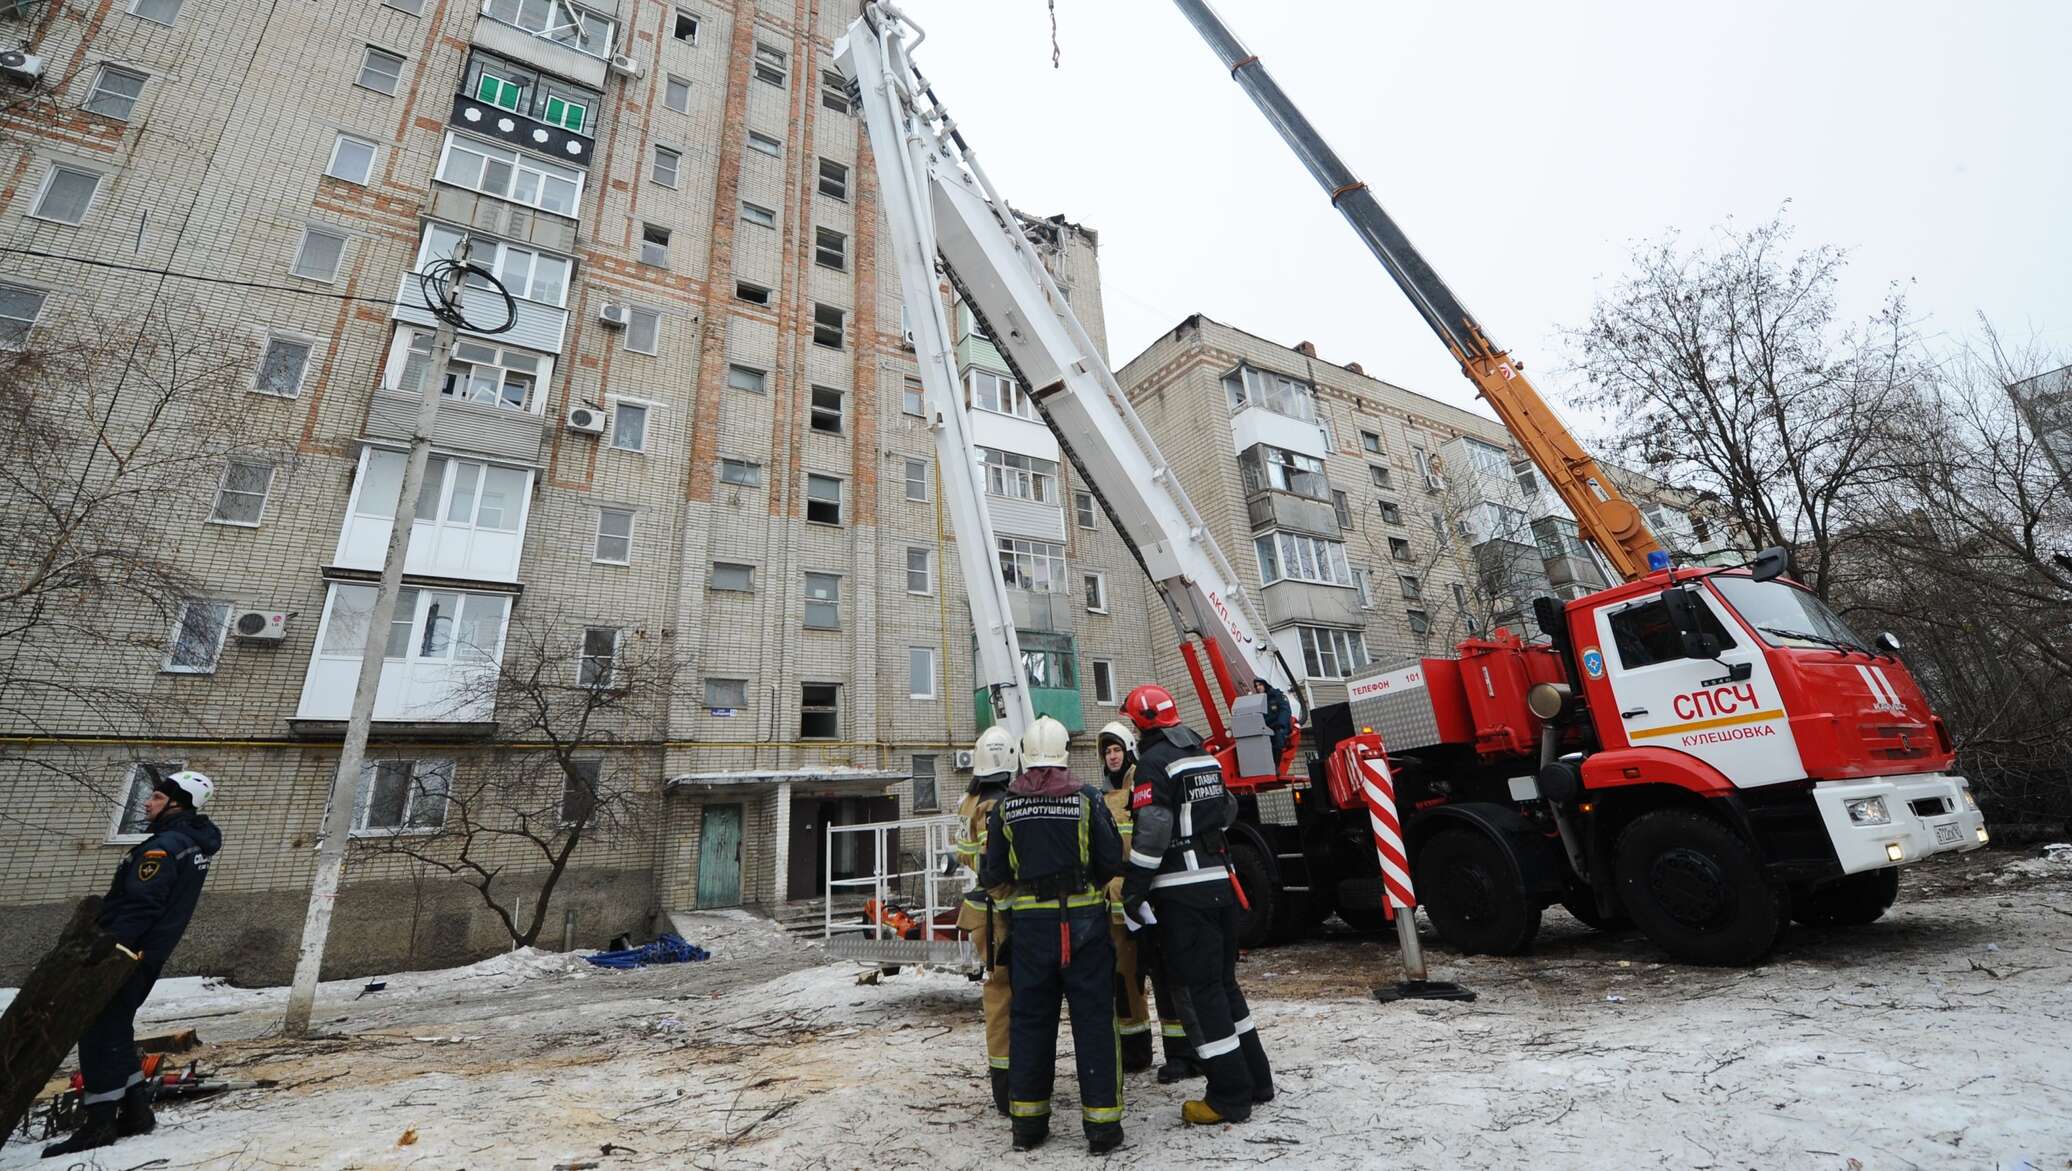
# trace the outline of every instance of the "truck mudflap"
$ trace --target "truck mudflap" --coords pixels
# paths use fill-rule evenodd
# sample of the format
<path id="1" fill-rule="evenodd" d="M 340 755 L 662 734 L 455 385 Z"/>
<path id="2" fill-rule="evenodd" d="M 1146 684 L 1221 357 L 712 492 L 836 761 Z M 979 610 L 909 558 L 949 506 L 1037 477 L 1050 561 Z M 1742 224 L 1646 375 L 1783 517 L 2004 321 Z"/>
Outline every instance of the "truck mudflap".
<path id="1" fill-rule="evenodd" d="M 1944 772 L 1816 783 L 1810 792 L 1844 875 L 1911 863 L 1939 854 L 1982 848 L 1989 841 L 1982 814 L 1970 799 L 1967 780 Z"/>

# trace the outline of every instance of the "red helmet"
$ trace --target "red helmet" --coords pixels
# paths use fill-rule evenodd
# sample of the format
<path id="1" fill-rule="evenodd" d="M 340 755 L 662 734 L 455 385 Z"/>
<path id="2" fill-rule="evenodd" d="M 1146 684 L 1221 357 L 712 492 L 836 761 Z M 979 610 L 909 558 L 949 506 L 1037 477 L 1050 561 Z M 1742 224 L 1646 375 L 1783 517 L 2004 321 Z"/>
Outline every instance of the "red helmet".
<path id="1" fill-rule="evenodd" d="M 1178 707 L 1172 696 L 1166 689 L 1154 684 L 1145 684 L 1134 688 L 1125 698 L 1121 710 L 1140 731 L 1154 727 L 1173 727 L 1181 723 Z"/>

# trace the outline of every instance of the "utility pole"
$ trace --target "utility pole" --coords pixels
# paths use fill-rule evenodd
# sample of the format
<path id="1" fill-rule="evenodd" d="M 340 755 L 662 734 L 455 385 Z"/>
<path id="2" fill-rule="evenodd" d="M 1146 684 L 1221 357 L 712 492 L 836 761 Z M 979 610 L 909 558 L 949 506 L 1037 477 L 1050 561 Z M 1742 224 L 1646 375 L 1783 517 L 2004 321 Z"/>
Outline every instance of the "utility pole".
<path id="1" fill-rule="evenodd" d="M 466 275 L 464 269 L 455 274 L 448 299 L 449 315 L 438 315 L 432 350 L 421 389 L 421 397 L 373 611 L 368 619 L 354 701 L 324 817 L 303 934 L 283 1028 L 284 1036 L 307 1036 L 323 959 L 350 837 L 361 770 L 369 737 L 390 625 L 393 620 L 414 525 L 416 503 L 428 461 L 442 386 L 457 332 L 446 316 L 459 316 Z M 452 260 L 461 267 L 467 264 L 470 242 L 464 235 Z"/>

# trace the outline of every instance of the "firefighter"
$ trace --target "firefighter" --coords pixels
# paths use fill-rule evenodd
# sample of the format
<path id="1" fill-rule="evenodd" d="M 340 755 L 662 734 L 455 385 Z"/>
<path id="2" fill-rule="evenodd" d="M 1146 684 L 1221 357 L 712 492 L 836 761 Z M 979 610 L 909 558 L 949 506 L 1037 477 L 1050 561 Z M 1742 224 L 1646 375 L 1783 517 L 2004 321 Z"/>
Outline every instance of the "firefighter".
<path id="1" fill-rule="evenodd" d="M 1117 1027 L 1120 1035 L 1122 1062 L 1125 1073 L 1148 1069 L 1152 1062 L 1150 1025 L 1138 939 L 1127 930 L 1121 914 L 1121 877 L 1111 880 L 1107 893 L 1110 903 L 1110 934 L 1115 953 Z M 1107 788 L 1103 797 L 1119 832 L 1125 854 L 1129 848 L 1131 829 L 1129 802 L 1135 769 L 1135 734 L 1127 723 L 1115 720 L 1102 728 L 1096 738 Z M 1164 1016 L 1165 999 L 1160 989 L 1160 1005 Z M 1168 1041 L 1168 1059 L 1173 1058 L 1172 1041 Z"/>
<path id="2" fill-rule="evenodd" d="M 982 995 L 989 1075 L 995 1108 L 1003 1117 L 1009 1114 L 1010 973 L 1008 963 L 1008 918 L 1003 905 L 1012 891 L 1011 883 L 993 887 L 981 884 L 967 894 L 959 910 L 958 928 L 968 934 L 984 971 Z M 973 748 L 973 779 L 957 811 L 965 826 L 964 836 L 956 844 L 957 855 L 976 873 L 986 849 L 988 816 L 1018 771 L 1018 748 L 1011 733 L 997 725 L 980 735 Z"/>
<path id="3" fill-rule="evenodd" d="M 1035 1149 L 1048 1137 L 1061 998 L 1069 1002 L 1079 1084 L 1083 1130 L 1092 1154 L 1107 1153 L 1122 1143 L 1122 1090 L 1113 1002 L 1113 954 L 1103 887 L 1123 870 L 1120 835 L 1098 791 L 1079 783 L 1069 771 L 1069 734 L 1061 723 L 1047 716 L 1034 720 L 1022 740 L 1022 771 L 991 814 L 980 884 L 1015 883 L 1010 907 L 1013 923 L 1010 1071 L 1013 1146 L 1018 1150 Z"/>
<path id="4" fill-rule="evenodd" d="M 160 778 L 145 805 L 151 835 L 128 853 L 116 872 L 98 918 L 108 950 L 120 952 L 136 963 L 132 973 L 78 1041 L 86 1122 L 69 1139 L 43 1149 L 46 1158 L 99 1148 L 155 1128 L 151 1089 L 141 1072 L 134 1039 L 134 1018 L 193 915 L 213 855 L 221 848 L 221 831 L 200 811 L 213 795 L 214 783 L 202 773 L 182 770 Z"/>
<path id="5" fill-rule="evenodd" d="M 1123 891 L 1127 924 L 1156 923 L 1167 978 L 1196 1060 L 1208 1080 L 1202 1099 L 1184 1102 L 1181 1118 L 1190 1125 L 1246 1121 L 1255 1105 L 1274 1097 L 1270 1067 L 1236 977 L 1236 877 L 1229 864 L 1225 832 L 1236 820 L 1237 801 L 1224 787 L 1220 766 L 1197 734 L 1181 723 L 1174 697 L 1157 685 L 1141 685 L 1127 695 L 1122 709 L 1139 731 L 1139 756 L 1132 801 L 1133 839 Z"/>

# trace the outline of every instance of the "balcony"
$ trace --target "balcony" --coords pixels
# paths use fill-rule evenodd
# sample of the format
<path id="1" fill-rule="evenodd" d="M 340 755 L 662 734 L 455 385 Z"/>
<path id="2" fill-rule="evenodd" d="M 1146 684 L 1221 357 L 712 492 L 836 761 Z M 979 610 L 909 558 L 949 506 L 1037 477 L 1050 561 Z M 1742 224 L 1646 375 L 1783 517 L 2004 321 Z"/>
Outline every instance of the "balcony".
<path id="1" fill-rule="evenodd" d="M 1069 592 L 1035 591 L 1010 587 L 1006 590 L 1011 617 L 1018 629 L 1071 634 L 1074 630 L 1083 605 L 1082 599 Z"/>
<path id="2" fill-rule="evenodd" d="M 1503 539 L 1481 541 L 1473 547 L 1478 573 L 1485 588 L 1492 596 L 1517 602 L 1522 605 L 1525 600 L 1549 592 L 1552 588 L 1538 545 Z"/>
<path id="3" fill-rule="evenodd" d="M 1563 555 L 1544 559 L 1543 563 L 1548 580 L 1553 586 L 1578 585 L 1591 589 L 1602 588 L 1605 584 L 1594 563 L 1585 556 Z"/>
<path id="4" fill-rule="evenodd" d="M 436 455 L 429 461 L 414 509 L 411 543 L 404 569 L 406 574 L 481 582 L 516 583 L 530 505 L 532 470 Z M 406 460 L 403 452 L 371 447 L 363 449 L 332 563 L 343 570 L 379 571 L 384 561 Z"/>
<path id="5" fill-rule="evenodd" d="M 539 153 L 573 166 L 588 167 L 592 159 L 593 143 L 589 137 L 492 104 L 463 93 L 454 95 L 449 125 L 511 146 Z"/>
<path id="6" fill-rule="evenodd" d="M 1018 633 L 1025 673 L 1025 682 L 1035 715 L 1053 717 L 1074 734 L 1085 730 L 1074 642 L 1069 634 L 1025 630 Z M 993 724 L 990 696 L 984 689 L 975 689 L 974 710 L 977 731 L 982 732 Z"/>
<path id="7" fill-rule="evenodd" d="M 432 442 L 438 449 L 473 453 L 530 464 L 539 462 L 544 432 L 544 418 L 525 411 L 443 397 L 435 421 Z M 419 392 L 387 386 L 375 390 L 364 429 L 368 437 L 407 443 L 413 435 L 421 396 Z"/>
<path id="8" fill-rule="evenodd" d="M 473 43 L 484 49 L 596 89 L 603 89 L 607 76 L 607 63 L 616 48 L 617 24 L 608 17 L 562 0 L 486 0 L 474 30 Z"/>
<path id="9" fill-rule="evenodd" d="M 1293 493 L 1267 489 L 1249 496 L 1246 503 L 1252 530 L 1281 529 L 1300 532 L 1339 541 L 1343 535 L 1334 506 L 1327 500 L 1318 500 Z"/>
<path id="10" fill-rule="evenodd" d="M 484 334 L 469 330 L 460 330 L 461 335 L 485 338 L 497 344 L 558 355 L 563 348 L 569 316 L 567 309 L 548 303 L 514 296 L 516 322 L 511 329 L 497 334 Z M 399 283 L 393 319 L 436 330 L 438 322 L 427 306 L 418 273 L 405 272 Z M 475 291 L 471 287 L 464 295 L 463 313 L 469 320 L 488 325 L 501 324 L 504 310 L 493 302 L 493 293 Z M 493 269 L 497 267 L 480 247 L 470 255 L 474 263 Z M 469 308 L 468 301 L 481 308 Z"/>
<path id="11" fill-rule="evenodd" d="M 431 185 L 428 214 L 433 218 L 476 229 L 492 235 L 565 254 L 573 254 L 577 245 L 577 223 L 575 219 L 520 205 L 465 189 L 435 182 Z"/>
<path id="12" fill-rule="evenodd" d="M 1365 618 L 1359 606 L 1357 589 L 1350 587 L 1322 585 L 1294 580 L 1282 580 L 1266 586 L 1262 589 L 1262 605 L 1268 627 L 1276 629 L 1291 624 L 1355 627 L 1364 626 Z"/>
<path id="13" fill-rule="evenodd" d="M 406 586 L 399 599 L 395 619 L 390 623 L 374 711 L 376 721 L 410 723 L 451 729 L 478 728 L 493 720 L 499 659 L 511 602 L 510 596 Z M 335 582 L 330 587 L 294 722 L 311 734 L 324 734 L 328 725 L 349 718 L 376 588 L 371 584 Z"/>

